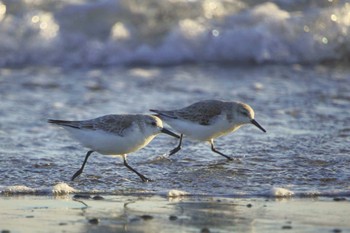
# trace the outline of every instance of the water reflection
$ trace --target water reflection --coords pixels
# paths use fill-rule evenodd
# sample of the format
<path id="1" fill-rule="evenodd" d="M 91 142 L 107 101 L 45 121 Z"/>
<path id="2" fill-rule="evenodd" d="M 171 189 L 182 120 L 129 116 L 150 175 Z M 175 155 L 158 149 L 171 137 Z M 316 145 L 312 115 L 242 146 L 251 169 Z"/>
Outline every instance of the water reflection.
<path id="1" fill-rule="evenodd" d="M 179 199 L 173 199 L 169 202 L 167 198 L 158 196 L 138 197 L 116 196 L 118 197 L 108 197 L 103 201 L 94 202 L 88 201 L 89 208 L 84 209 L 86 219 L 92 219 L 94 218 L 99 219 L 99 224 L 86 224 L 87 232 L 127 232 L 158 232 L 166 229 L 166 232 L 177 232 L 181 231 L 186 232 L 190 231 L 199 232 L 207 230 L 214 232 L 231 232 L 238 229 L 242 232 L 251 232 L 253 219 L 245 214 L 250 209 L 245 205 L 237 204 L 231 199 L 200 198 L 198 197 L 183 197 Z"/>

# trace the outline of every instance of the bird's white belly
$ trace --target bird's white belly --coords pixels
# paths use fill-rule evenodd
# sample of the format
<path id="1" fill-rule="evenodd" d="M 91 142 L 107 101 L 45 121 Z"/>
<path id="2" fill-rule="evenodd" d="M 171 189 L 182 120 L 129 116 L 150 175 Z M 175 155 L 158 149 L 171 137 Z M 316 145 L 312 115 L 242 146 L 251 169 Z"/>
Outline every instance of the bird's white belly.
<path id="1" fill-rule="evenodd" d="M 147 145 L 156 135 L 151 135 L 147 137 L 140 133 L 130 134 L 124 136 L 120 136 L 116 134 L 109 133 L 98 130 L 92 131 L 94 130 L 81 130 L 72 128 L 68 130 L 73 138 L 74 138 L 78 141 L 84 146 L 92 150 L 102 154 L 109 155 L 120 155 L 127 154 L 140 149 Z"/>
<path id="2" fill-rule="evenodd" d="M 219 137 L 229 133 L 237 129 L 239 127 L 235 127 L 230 124 L 226 121 L 222 120 L 218 121 L 211 125 L 204 125 L 196 124 L 192 122 L 184 120 L 183 120 L 171 119 L 173 120 L 168 120 L 167 123 L 178 132 L 187 136 L 193 139 L 203 141 L 208 141 L 211 139 Z"/>

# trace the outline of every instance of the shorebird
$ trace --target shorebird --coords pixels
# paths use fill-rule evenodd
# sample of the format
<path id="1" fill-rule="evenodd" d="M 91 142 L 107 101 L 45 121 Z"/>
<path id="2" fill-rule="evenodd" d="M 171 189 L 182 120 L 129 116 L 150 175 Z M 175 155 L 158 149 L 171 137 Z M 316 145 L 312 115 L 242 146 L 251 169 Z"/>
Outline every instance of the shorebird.
<path id="1" fill-rule="evenodd" d="M 174 110 L 166 110 L 168 111 L 149 109 L 153 112 L 176 131 L 181 134 L 180 137 L 178 146 L 169 152 L 170 156 L 176 153 L 181 149 L 182 141 L 184 135 L 196 140 L 209 142 L 211 146 L 211 150 L 216 153 L 221 155 L 230 160 L 232 160 L 232 158 L 217 150 L 214 145 L 214 139 L 235 131 L 243 125 L 248 124 L 253 124 L 265 133 L 266 131 L 254 118 L 254 111 L 249 105 L 239 102 L 228 102 L 217 100 L 204 100 L 183 108 Z"/>
<path id="2" fill-rule="evenodd" d="M 163 123 L 158 117 L 151 115 L 146 115 L 136 114 L 134 115 L 108 115 L 89 120 L 79 121 L 75 121 L 57 120 L 49 119 L 48 122 L 61 126 L 67 130 L 70 134 L 70 136 L 78 141 L 84 146 L 90 149 L 87 153 L 81 167 L 71 178 L 72 181 L 81 174 L 90 155 L 95 151 L 104 155 L 119 155 L 123 158 L 124 164 L 127 168 L 137 174 L 143 182 L 152 181 L 144 176 L 129 165 L 127 161 L 127 154 L 138 150 L 146 146 L 154 137 L 160 133 L 164 133 L 172 136 L 180 139 L 180 137 L 167 129 L 163 127 Z"/>

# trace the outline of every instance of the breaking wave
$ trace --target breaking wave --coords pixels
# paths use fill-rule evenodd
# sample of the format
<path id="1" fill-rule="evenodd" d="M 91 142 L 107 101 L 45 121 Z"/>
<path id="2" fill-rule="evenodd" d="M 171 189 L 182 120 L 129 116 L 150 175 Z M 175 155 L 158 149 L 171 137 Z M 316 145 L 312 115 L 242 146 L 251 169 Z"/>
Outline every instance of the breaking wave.
<path id="1" fill-rule="evenodd" d="M 39 0 L 35 1 L 23 0 L 0 0 L 0 67 L 40 65 L 74 67 L 80 66 L 151 65 L 174 65 L 188 63 L 205 63 L 209 62 L 221 64 L 250 63 L 258 64 L 271 63 L 281 64 L 300 63 L 319 63 L 327 61 L 347 61 L 350 53 L 350 4 L 345 1 L 328 1 L 276 0 L 272 2 L 228 0 L 171 0 L 161 1 L 111 0 L 97 1 L 81 0 L 69 1 Z"/>

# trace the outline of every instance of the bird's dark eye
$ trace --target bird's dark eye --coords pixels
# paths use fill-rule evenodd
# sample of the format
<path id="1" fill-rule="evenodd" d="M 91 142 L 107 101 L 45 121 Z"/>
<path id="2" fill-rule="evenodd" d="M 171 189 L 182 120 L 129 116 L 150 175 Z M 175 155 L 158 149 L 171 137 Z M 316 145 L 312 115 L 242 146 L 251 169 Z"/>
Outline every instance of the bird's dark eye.
<path id="1" fill-rule="evenodd" d="M 157 123 L 155 122 L 150 123 L 153 125 L 151 126 L 157 126 Z"/>
<path id="2" fill-rule="evenodd" d="M 248 116 L 248 112 L 244 110 L 241 110 L 240 113 L 245 116 Z"/>

